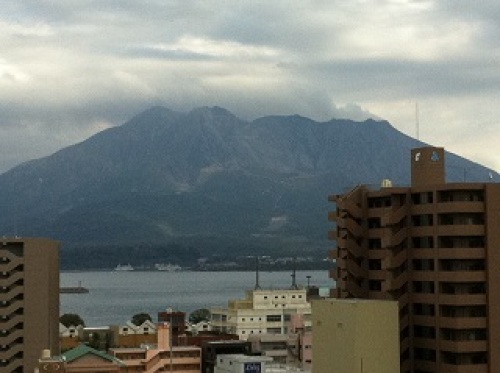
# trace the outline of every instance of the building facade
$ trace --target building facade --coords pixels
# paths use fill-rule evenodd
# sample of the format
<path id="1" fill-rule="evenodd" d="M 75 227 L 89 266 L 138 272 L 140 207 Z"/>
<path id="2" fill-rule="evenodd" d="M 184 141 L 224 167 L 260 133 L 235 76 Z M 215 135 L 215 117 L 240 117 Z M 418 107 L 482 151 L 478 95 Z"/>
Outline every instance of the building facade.
<path id="1" fill-rule="evenodd" d="M 224 333 L 233 333 L 239 335 L 240 339 L 245 340 L 249 335 L 256 334 L 288 334 L 287 326 L 293 314 L 300 314 L 304 315 L 304 321 L 307 327 L 311 325 L 311 307 L 307 299 L 306 289 L 292 289 L 260 290 L 249 290 L 245 299 L 229 301 L 228 308 L 211 308 L 212 330 Z"/>
<path id="2" fill-rule="evenodd" d="M 336 223 L 336 230 L 330 232 L 330 238 L 336 241 L 338 247 L 330 252 L 331 258 L 336 259 L 337 267 L 330 272 L 337 285 L 333 295 L 339 298 L 396 299 L 399 303 L 401 371 L 407 373 L 456 372 L 493 373 L 500 363 L 500 183 L 445 183 L 445 149 L 430 147 L 412 149 L 411 187 L 392 187 L 390 182 L 385 182 L 382 188 L 375 190 L 360 185 L 346 194 L 329 197 L 336 205 L 336 211 L 330 213 L 329 218 Z"/>
<path id="3" fill-rule="evenodd" d="M 5 373 L 16 372 L 32 372 L 37 365 L 41 350 L 49 349 L 52 353 L 59 353 L 59 244 L 52 240 L 40 238 L 16 238 L 0 238 L 0 371 Z"/>

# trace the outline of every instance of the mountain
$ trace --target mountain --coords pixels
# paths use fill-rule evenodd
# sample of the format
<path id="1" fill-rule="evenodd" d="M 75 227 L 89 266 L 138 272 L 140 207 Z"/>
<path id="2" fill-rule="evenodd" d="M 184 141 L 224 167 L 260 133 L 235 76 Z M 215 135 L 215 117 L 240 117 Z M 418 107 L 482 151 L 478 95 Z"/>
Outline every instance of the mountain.
<path id="1" fill-rule="evenodd" d="M 153 262 L 167 259 L 185 262 L 197 257 L 216 255 L 223 256 L 279 253 L 289 255 L 324 255 L 329 244 L 325 239 L 331 226 L 327 219 L 327 211 L 333 207 L 326 201 L 329 194 L 340 193 L 359 183 L 380 185 L 381 179 L 391 179 L 394 184 L 410 184 L 410 149 L 424 144 L 397 131 L 386 121 L 364 121 L 336 120 L 318 122 L 299 116 L 268 116 L 250 122 L 242 120 L 221 107 L 201 107 L 186 113 L 176 112 L 163 107 L 153 107 L 120 126 L 103 131 L 83 142 L 63 149 L 50 156 L 21 164 L 0 176 L 0 230 L 3 235 L 44 236 L 55 238 L 63 242 L 63 267 L 110 265 L 125 261 Z M 447 154 L 448 181 L 485 181 L 492 171 L 453 154 Z"/>

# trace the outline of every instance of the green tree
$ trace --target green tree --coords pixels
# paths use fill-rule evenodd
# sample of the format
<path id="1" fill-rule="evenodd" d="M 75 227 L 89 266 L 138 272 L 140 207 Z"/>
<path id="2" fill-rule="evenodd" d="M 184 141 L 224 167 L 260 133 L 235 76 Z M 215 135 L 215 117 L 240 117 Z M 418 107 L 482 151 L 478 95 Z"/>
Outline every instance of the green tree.
<path id="1" fill-rule="evenodd" d="M 82 325 L 80 326 L 85 326 L 85 324 L 83 320 L 78 314 L 73 314 L 69 313 L 67 314 L 63 314 L 60 318 L 59 320 L 61 324 L 62 324 L 66 327 L 73 326 L 77 326 Z"/>
<path id="2" fill-rule="evenodd" d="M 137 326 L 139 326 L 143 324 L 146 320 L 152 321 L 152 319 L 150 315 L 146 313 L 138 313 L 133 316 L 131 322 Z"/>
<path id="3" fill-rule="evenodd" d="M 203 321 L 209 321 L 211 317 L 211 313 L 208 309 L 202 308 L 204 309 L 198 309 L 190 313 L 189 317 L 189 321 L 192 323 L 197 323 Z"/>

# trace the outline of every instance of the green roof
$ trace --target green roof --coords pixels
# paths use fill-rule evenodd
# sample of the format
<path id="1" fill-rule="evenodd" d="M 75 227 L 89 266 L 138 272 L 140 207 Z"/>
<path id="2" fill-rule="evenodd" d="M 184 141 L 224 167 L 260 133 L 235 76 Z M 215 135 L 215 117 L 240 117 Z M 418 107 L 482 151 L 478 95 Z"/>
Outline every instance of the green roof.
<path id="1" fill-rule="evenodd" d="M 104 352 L 95 349 L 88 346 L 84 344 L 80 344 L 80 345 L 72 349 L 67 351 L 61 355 L 66 362 L 71 362 L 84 356 L 88 354 L 92 354 L 101 358 L 117 364 L 124 365 L 122 361 Z"/>

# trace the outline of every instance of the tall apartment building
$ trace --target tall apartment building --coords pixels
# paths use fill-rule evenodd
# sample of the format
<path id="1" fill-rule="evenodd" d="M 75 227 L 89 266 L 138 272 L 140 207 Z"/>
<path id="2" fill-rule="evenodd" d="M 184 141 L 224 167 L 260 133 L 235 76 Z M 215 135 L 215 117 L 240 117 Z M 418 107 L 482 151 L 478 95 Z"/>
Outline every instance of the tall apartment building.
<path id="1" fill-rule="evenodd" d="M 48 349 L 53 353 L 59 353 L 59 244 L 52 240 L 40 238 L 0 238 L 0 369 L 1 373 L 22 372 L 33 372 L 42 351 Z"/>
<path id="2" fill-rule="evenodd" d="M 335 297 L 342 298 L 387 299 L 399 301 L 400 348 L 401 371 L 406 373 L 455 372 L 493 373 L 500 368 L 500 183 L 445 183 L 445 154 L 443 148 L 425 147 L 412 150 L 412 181 L 410 187 L 393 187 L 387 180 L 379 190 L 373 190 L 366 186 L 358 186 L 346 194 L 329 197 L 336 205 L 336 211 L 330 213 L 329 218 L 337 224 L 336 230 L 330 232 L 330 238 L 337 242 L 337 248 L 330 253 L 337 262 L 337 268 L 331 271 L 331 276 L 336 282 Z"/>

